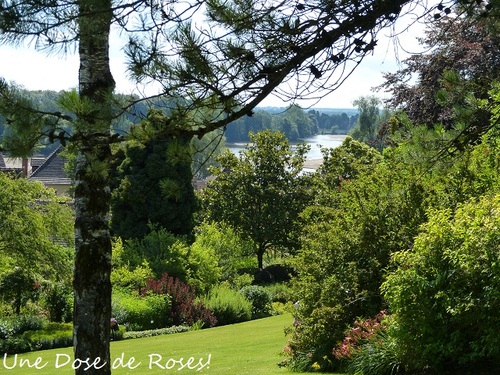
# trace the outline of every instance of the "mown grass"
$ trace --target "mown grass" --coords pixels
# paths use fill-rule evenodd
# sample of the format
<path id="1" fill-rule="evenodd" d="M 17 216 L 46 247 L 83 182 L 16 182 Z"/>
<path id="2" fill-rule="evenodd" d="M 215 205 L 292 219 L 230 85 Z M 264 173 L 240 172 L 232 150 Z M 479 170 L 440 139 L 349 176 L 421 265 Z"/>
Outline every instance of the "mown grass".
<path id="1" fill-rule="evenodd" d="M 191 373 L 207 373 L 219 375 L 268 375 L 291 374 L 288 370 L 277 365 L 283 358 L 281 353 L 287 339 L 283 329 L 293 321 L 291 315 L 287 314 L 233 325 L 141 339 L 126 340 L 111 343 L 111 353 L 114 364 L 113 375 L 133 374 L 140 375 L 145 374 L 152 375 L 174 373 L 182 374 Z M 70 363 L 63 365 L 72 355 L 72 348 L 66 348 L 34 352 L 18 355 L 16 364 L 14 356 L 10 356 L 0 361 L 0 373 L 8 373 L 12 375 L 29 375 L 33 374 L 54 375 L 74 374 Z M 26 363 L 21 367 L 21 360 L 29 360 L 32 366 L 38 357 L 42 359 L 38 364 L 41 369 L 29 368 Z"/>

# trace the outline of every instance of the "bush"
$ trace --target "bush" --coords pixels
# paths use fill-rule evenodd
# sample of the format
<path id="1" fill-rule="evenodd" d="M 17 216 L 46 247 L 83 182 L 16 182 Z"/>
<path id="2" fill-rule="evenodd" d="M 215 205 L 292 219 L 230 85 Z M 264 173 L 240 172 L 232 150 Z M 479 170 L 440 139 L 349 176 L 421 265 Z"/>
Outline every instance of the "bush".
<path id="1" fill-rule="evenodd" d="M 19 335 L 26 331 L 42 329 L 47 323 L 45 319 L 35 316 L 29 316 L 21 315 L 8 319 L 4 319 L 0 320 L 0 339 L 6 339 L 10 337 Z"/>
<path id="2" fill-rule="evenodd" d="M 62 283 L 56 283 L 51 285 L 50 285 L 44 293 L 44 307 L 48 310 L 50 321 L 57 322 L 69 322 L 72 320 L 73 304 L 73 299 L 72 288 Z"/>
<path id="3" fill-rule="evenodd" d="M 126 326 L 130 330 L 145 330 L 165 327 L 171 324 L 170 314 L 171 310 L 170 297 L 167 295 L 159 295 L 151 293 L 141 296 L 131 293 L 127 293 L 123 291 L 116 291 L 113 296 L 113 316 L 117 319 L 118 323 Z"/>
<path id="4" fill-rule="evenodd" d="M 4 339 L 0 339 L 0 353 L 14 354 L 19 353 L 29 352 L 31 349 L 30 343 L 27 339 L 20 337 L 11 337 Z"/>
<path id="5" fill-rule="evenodd" d="M 280 302 L 284 304 L 288 303 L 293 301 L 292 292 L 291 288 L 287 284 L 283 283 L 275 283 L 273 284 L 267 285 L 263 288 L 269 293 L 272 302 Z"/>
<path id="6" fill-rule="evenodd" d="M 226 286 L 222 285 L 223 286 L 218 286 L 212 289 L 203 300 L 205 305 L 213 312 L 217 319 L 217 325 L 226 325 L 250 320 L 252 316 L 252 303 L 246 299 L 243 295 L 238 292 L 233 290 Z"/>
<path id="7" fill-rule="evenodd" d="M 426 368 L 437 373 L 455 370 L 456 374 L 471 369 L 478 370 L 486 363 L 500 363 L 500 337 L 496 328 L 500 319 L 500 268 L 499 263 L 500 233 L 500 194 L 464 205 L 453 214 L 448 209 L 431 213 L 429 221 L 416 238 L 413 250 L 396 254 L 394 260 L 399 267 L 389 275 L 382 288 L 397 323 L 393 333 L 404 354 L 404 364 L 409 372 Z"/>
<path id="8" fill-rule="evenodd" d="M 247 286 L 241 289 L 240 292 L 244 297 L 252 303 L 252 319 L 256 319 L 265 317 L 270 315 L 271 305 L 271 296 L 264 287 L 254 285 L 252 286 Z"/>

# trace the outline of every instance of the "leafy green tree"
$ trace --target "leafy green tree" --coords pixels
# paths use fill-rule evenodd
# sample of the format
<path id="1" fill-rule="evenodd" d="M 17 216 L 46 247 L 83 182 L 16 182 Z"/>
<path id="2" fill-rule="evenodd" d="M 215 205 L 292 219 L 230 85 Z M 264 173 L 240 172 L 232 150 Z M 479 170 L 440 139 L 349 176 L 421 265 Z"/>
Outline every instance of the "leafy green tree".
<path id="1" fill-rule="evenodd" d="M 71 278 L 73 253 L 71 248 L 73 244 L 73 213 L 68 199 L 57 196 L 54 192 L 43 187 L 41 183 L 31 182 L 24 179 L 14 179 L 5 174 L 0 173 L 0 230 L 0 287 L 2 296 L 12 302 L 18 315 L 26 301 L 36 294 L 40 294 L 41 286 L 49 283 L 58 282 L 69 285 Z M 35 282 L 39 287 L 34 288 Z"/>
<path id="2" fill-rule="evenodd" d="M 74 318 L 75 354 L 77 358 L 101 358 L 106 364 L 102 369 L 92 369 L 86 373 L 107 374 L 111 373 L 109 349 L 109 324 L 111 313 L 111 238 L 109 231 L 111 143 L 121 141 L 120 136 L 110 132 L 112 122 L 124 109 L 117 106 L 112 95 L 115 85 L 110 67 L 109 50 L 112 25 L 120 28 L 128 37 L 125 50 L 130 61 L 130 76 L 142 83 L 157 83 L 170 106 L 168 117 L 158 135 L 166 138 L 199 136 L 226 125 L 251 111 L 267 96 L 276 89 L 283 97 L 293 99 L 319 89 L 333 90 L 350 71 L 351 62 L 358 62 L 376 46 L 376 32 L 393 24 L 405 4 L 420 3 L 416 0 L 365 0 L 354 3 L 326 4 L 321 0 L 302 3 L 259 4 L 255 2 L 224 2 L 216 1 L 184 3 L 185 7 L 151 1 L 61 0 L 48 2 L 39 0 L 4 0 L 0 9 L 0 43 L 18 44 L 24 41 L 37 48 L 66 51 L 76 43 L 80 61 L 78 90 L 64 97 L 64 112 L 43 113 L 36 110 L 36 106 L 19 99 L 2 81 L 2 113 L 26 142 L 19 152 L 28 153 L 41 137 L 59 138 L 63 144 L 70 142 L 77 152 L 75 179 L 75 309 Z M 280 84 L 298 77 L 302 85 L 294 92 L 279 89 Z M 73 126 L 70 132 L 60 128 L 60 121 L 70 119 Z M 41 114 L 28 123 L 22 114 L 34 113 Z M 334 72 L 341 72 L 340 77 L 330 78 Z M 83 366 L 75 371 L 84 374 Z"/>
<path id="3" fill-rule="evenodd" d="M 36 281 L 33 273 L 28 270 L 23 269 L 19 267 L 15 267 L 14 269 L 1 275 L 0 286 L 0 296 L 7 302 L 12 305 L 16 315 L 21 315 L 21 307 L 25 306 L 28 300 L 36 300 L 38 296 L 40 287 L 40 283 Z"/>
<path id="4" fill-rule="evenodd" d="M 255 244 L 254 252 L 257 256 L 259 269 L 263 269 L 263 257 L 265 252 L 272 247 L 283 247 L 289 250 L 295 249 L 298 245 L 299 224 L 298 215 L 312 199 L 308 187 L 308 176 L 301 174 L 308 149 L 304 143 L 293 150 L 282 133 L 274 133 L 270 131 L 264 131 L 259 133 L 250 135 L 252 143 L 238 157 L 228 152 L 219 159 L 221 166 L 214 171 L 215 179 L 203 190 L 202 201 L 207 219 L 228 224 L 234 228 L 243 236 L 250 238 Z"/>
<path id="5" fill-rule="evenodd" d="M 359 112 L 359 116 L 355 125 L 350 134 L 354 139 L 368 143 L 374 140 L 377 127 L 380 121 L 380 114 L 379 105 L 381 104 L 381 100 L 374 96 L 369 96 L 367 97 L 361 97 L 353 102 L 353 105 L 357 107 Z"/>
<path id="6" fill-rule="evenodd" d="M 71 273 L 71 269 L 73 237 L 73 213 L 69 202 L 66 198 L 57 196 L 54 191 L 46 189 L 41 183 L 33 182 L 22 179 L 14 179 L 0 172 L 0 215 L 2 219 L 0 223 L 0 239 L 1 269 L 20 267 L 49 280 L 69 280 Z"/>
<path id="7" fill-rule="evenodd" d="M 311 116 L 310 116 L 300 107 L 296 105 L 290 105 L 285 111 L 273 119 L 273 129 L 283 132 L 289 141 L 295 142 L 302 138 L 308 137 L 318 133 L 318 127 Z"/>
<path id="8" fill-rule="evenodd" d="M 417 233 L 419 224 L 425 220 L 425 190 L 414 174 L 403 165 L 399 165 L 395 157 L 372 158 L 369 168 L 358 171 L 355 177 L 341 181 L 333 179 L 329 189 L 324 195 L 332 195 L 327 199 L 318 201 L 318 205 L 307 207 L 301 215 L 304 225 L 302 235 L 302 245 L 293 262 L 297 275 L 293 280 L 295 295 L 299 302 L 298 319 L 301 323 L 293 329 L 289 344 L 292 366 L 311 366 L 315 361 L 324 370 L 333 370 L 338 364 L 332 356 L 332 349 L 342 340 L 346 327 L 353 324 L 357 318 L 374 316 L 383 308 L 384 302 L 379 289 L 384 279 L 384 270 L 389 264 L 391 254 L 396 251 L 411 248 L 413 237 Z M 336 161 L 342 165 L 342 158 Z M 322 188 L 328 188 L 328 182 Z"/>
<path id="9" fill-rule="evenodd" d="M 355 140 L 351 137 L 347 136 L 340 147 L 326 149 L 322 149 L 323 159 L 322 163 L 316 172 L 317 180 L 319 187 L 315 200 L 319 203 L 324 199 L 328 201 L 331 198 L 335 197 L 336 194 L 331 194 L 332 188 L 339 188 L 343 182 L 353 180 L 361 175 L 365 175 L 375 169 L 377 164 L 382 160 L 382 155 L 374 149 L 363 143 Z"/>

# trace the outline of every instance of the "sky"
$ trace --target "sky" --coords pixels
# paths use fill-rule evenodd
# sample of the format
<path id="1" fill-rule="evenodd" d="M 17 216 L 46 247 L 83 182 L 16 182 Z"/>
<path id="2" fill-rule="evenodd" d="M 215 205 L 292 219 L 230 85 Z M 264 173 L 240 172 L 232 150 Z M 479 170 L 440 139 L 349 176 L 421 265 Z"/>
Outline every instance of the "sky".
<path id="1" fill-rule="evenodd" d="M 420 51 L 416 38 L 422 34 L 422 26 L 414 25 L 409 30 L 403 31 L 407 26 L 408 20 L 403 20 L 397 28 L 400 46 L 395 48 L 393 38 L 389 38 L 390 30 L 383 30 L 379 36 L 378 43 L 373 54 L 368 55 L 339 89 L 320 100 L 297 102 L 303 107 L 330 108 L 353 108 L 353 101 L 362 96 L 375 95 L 383 99 L 384 94 L 372 92 L 372 88 L 383 83 L 383 72 L 395 72 L 398 68 L 398 62 L 408 56 L 408 52 L 416 52 Z M 10 82 L 14 82 L 30 90 L 51 90 L 58 91 L 76 88 L 78 83 L 78 68 L 79 62 L 77 54 L 55 54 L 49 55 L 45 52 L 38 52 L 29 48 L 0 46 L 0 76 Z M 120 43 L 111 43 L 110 60 L 112 73 L 117 84 L 116 91 L 125 94 L 134 92 L 136 88 L 127 77 L 123 54 L 116 46 Z M 271 106 L 282 107 L 288 105 L 277 98 L 270 96 L 260 106 Z"/>

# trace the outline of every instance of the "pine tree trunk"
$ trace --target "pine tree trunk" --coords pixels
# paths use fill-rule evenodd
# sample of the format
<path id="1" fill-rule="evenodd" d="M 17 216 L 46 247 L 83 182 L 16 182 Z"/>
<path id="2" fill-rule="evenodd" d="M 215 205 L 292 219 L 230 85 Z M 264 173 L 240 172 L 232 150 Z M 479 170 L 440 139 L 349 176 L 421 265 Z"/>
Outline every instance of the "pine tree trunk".
<path id="1" fill-rule="evenodd" d="M 75 245 L 76 249 L 74 275 L 74 350 L 76 374 L 95 374 L 104 375 L 111 374 L 109 342 L 111 310 L 111 241 L 109 229 L 110 184 L 109 169 L 111 154 L 109 143 L 111 112 L 110 98 L 115 86 L 109 65 L 109 35 L 112 16 L 110 0 L 80 0 L 79 5 L 80 16 L 79 21 L 80 36 L 79 43 L 80 66 L 79 75 L 79 92 L 84 110 L 78 114 L 75 137 L 78 150 L 75 186 Z"/>

